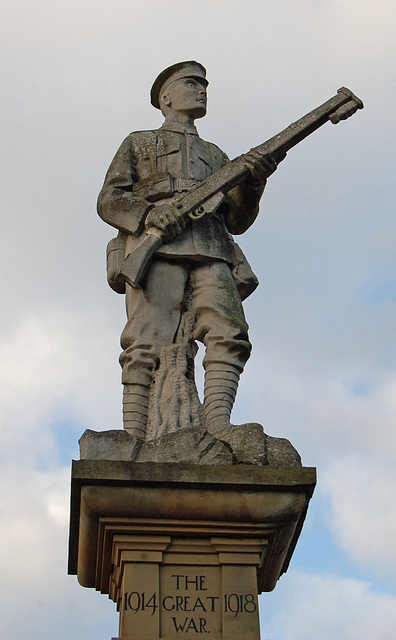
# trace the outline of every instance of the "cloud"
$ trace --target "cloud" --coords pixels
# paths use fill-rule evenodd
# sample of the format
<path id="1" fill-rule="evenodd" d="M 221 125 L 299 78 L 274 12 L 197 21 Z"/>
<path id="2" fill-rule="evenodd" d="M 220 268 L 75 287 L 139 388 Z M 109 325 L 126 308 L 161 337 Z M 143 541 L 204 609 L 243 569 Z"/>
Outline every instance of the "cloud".
<path id="1" fill-rule="evenodd" d="M 121 404 L 121 386 L 115 347 L 117 343 L 116 333 L 112 342 L 106 318 L 91 323 L 88 313 L 84 319 L 70 312 L 60 313 L 55 310 L 48 310 L 44 316 L 37 313 L 23 318 L 0 346 L 0 389 L 2 457 L 6 447 L 8 454 L 32 458 L 46 455 L 50 458 L 56 454 L 55 438 L 62 437 L 53 427 L 69 420 L 100 430 L 120 421 L 117 413 Z"/>
<path id="2" fill-rule="evenodd" d="M 354 454 L 342 455 L 330 462 L 322 473 L 323 477 L 324 490 L 330 498 L 331 505 L 330 526 L 334 536 L 339 543 L 359 565 L 370 569 L 374 574 L 394 577 L 396 569 L 396 506 L 394 498 L 394 488 L 396 484 L 396 471 L 394 467 L 394 455 L 386 456 L 374 452 L 363 455 Z"/>
<path id="3" fill-rule="evenodd" d="M 293 310 L 293 315 L 279 315 L 279 323 L 275 317 L 259 327 L 258 319 L 253 317 L 253 355 L 244 372 L 234 412 L 235 422 L 250 420 L 261 422 L 269 434 L 288 437 L 298 449 L 306 464 L 317 465 L 326 464 L 326 459 L 343 454 L 356 453 L 369 456 L 379 454 L 392 459 L 396 452 L 396 439 L 394 425 L 396 379 L 387 331 L 373 333 L 369 326 L 362 328 L 351 318 L 351 325 L 355 331 L 354 336 L 347 330 L 345 336 L 330 327 L 328 333 L 297 325 L 298 313 Z M 377 326 L 373 320 L 372 327 Z"/>
<path id="4" fill-rule="evenodd" d="M 333 640 L 338 637 L 347 640 L 392 640 L 396 624 L 396 597 L 388 594 L 375 592 L 368 583 L 350 579 L 342 579 L 329 575 L 308 575 L 301 572 L 290 571 L 281 580 L 273 594 L 265 594 L 260 597 L 261 611 L 261 628 L 263 640 L 305 640 L 309 638 L 319 638 L 323 640 Z"/>
<path id="5" fill-rule="evenodd" d="M 84 590 L 78 585 L 75 577 L 67 576 L 67 541 L 69 501 L 69 468 L 58 468 L 46 473 L 39 472 L 25 463 L 23 470 L 17 462 L 0 466 L 0 509 L 2 524 L 0 535 L 0 559 L 2 570 L 2 585 L 0 603 L 0 633 L 2 637 L 27 638 L 35 634 L 46 640 L 55 636 L 61 640 L 67 640 L 72 636 L 94 637 L 104 640 L 116 635 L 117 617 L 115 605 L 106 598 L 92 591 Z"/>

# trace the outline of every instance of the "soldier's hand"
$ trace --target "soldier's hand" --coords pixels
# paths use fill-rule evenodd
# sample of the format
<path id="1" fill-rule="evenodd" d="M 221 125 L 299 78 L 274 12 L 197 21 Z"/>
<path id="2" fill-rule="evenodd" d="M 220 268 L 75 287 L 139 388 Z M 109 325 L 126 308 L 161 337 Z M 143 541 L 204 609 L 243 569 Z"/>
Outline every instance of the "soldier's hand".
<path id="1" fill-rule="evenodd" d="M 182 215 L 178 210 L 178 209 L 170 204 L 161 204 L 150 210 L 145 221 L 145 228 L 148 230 L 154 227 L 160 231 L 163 237 L 163 241 L 167 241 L 172 240 L 175 236 L 180 235 L 187 225 Z"/>
<path id="2" fill-rule="evenodd" d="M 278 163 L 270 153 L 262 154 L 255 150 L 252 150 L 245 155 L 245 166 L 250 172 L 253 178 L 259 183 L 264 184 L 268 177 L 277 169 Z"/>

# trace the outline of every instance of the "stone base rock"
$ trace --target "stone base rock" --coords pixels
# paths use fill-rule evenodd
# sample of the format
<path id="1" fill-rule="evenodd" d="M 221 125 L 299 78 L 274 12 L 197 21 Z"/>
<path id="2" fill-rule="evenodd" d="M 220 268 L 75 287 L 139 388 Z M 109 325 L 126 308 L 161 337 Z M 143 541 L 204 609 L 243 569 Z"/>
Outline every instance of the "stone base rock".
<path id="1" fill-rule="evenodd" d="M 153 441 L 144 443 L 139 452 L 136 459 L 137 462 L 172 462 L 194 464 L 233 464 L 233 454 L 229 447 L 207 432 L 199 429 L 184 429 L 175 433 L 166 434 Z"/>
<path id="2" fill-rule="evenodd" d="M 267 464 L 267 440 L 268 436 L 264 433 L 263 428 L 260 424 L 254 423 L 249 423 L 241 425 L 230 425 L 230 427 L 217 436 L 221 442 L 226 443 L 233 454 L 235 464 L 255 464 L 263 466 Z"/>
<path id="3" fill-rule="evenodd" d="M 80 454 L 80 459 L 107 460 L 135 460 L 139 450 L 142 446 L 142 442 L 124 430 L 110 430 L 98 432 L 87 428 L 79 440 Z"/>
<path id="4" fill-rule="evenodd" d="M 266 441 L 266 457 L 268 466 L 279 467 L 283 466 L 288 467 L 301 467 L 302 463 L 301 458 L 297 451 L 287 439 L 269 436 L 264 433 Z"/>
<path id="5" fill-rule="evenodd" d="M 127 460 L 141 462 L 203 464 L 209 465 L 226 464 L 243 464 L 278 467 L 302 467 L 301 459 L 298 453 L 288 440 L 265 435 L 262 425 L 255 423 L 248 423 L 243 425 L 232 425 L 217 438 L 203 429 L 186 428 L 174 433 L 167 433 L 152 441 L 143 443 L 123 430 L 97 432 L 87 429 L 79 440 L 81 459 L 112 460 Z"/>

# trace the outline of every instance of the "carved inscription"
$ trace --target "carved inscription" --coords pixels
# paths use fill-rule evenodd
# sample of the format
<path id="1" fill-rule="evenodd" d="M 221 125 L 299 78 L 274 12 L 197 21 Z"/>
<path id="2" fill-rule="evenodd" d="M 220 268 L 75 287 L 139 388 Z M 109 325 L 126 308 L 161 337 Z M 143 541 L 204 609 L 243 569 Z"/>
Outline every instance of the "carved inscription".
<path id="1" fill-rule="evenodd" d="M 174 638 L 195 637 L 199 634 L 207 636 L 214 640 L 222 637 L 222 618 L 224 614 L 231 615 L 236 619 L 248 618 L 257 611 L 257 599 L 254 594 L 240 592 L 221 594 L 221 567 L 206 567 L 198 573 L 197 568 L 193 569 L 188 567 L 175 571 L 175 567 L 163 567 L 161 578 L 161 594 L 159 602 L 160 612 L 160 638 Z M 149 603 L 154 606 L 158 602 L 154 599 Z"/>
<path id="2" fill-rule="evenodd" d="M 221 639 L 223 616 L 230 617 L 245 626 L 257 611 L 257 597 L 252 593 L 245 593 L 236 589 L 231 593 L 221 593 L 221 568 L 214 566 L 198 568 L 166 566 L 161 569 L 159 590 L 137 590 L 124 592 L 122 603 L 122 610 L 140 625 L 146 620 L 148 625 L 155 614 L 159 615 L 160 638 L 188 638 L 199 635 L 210 636 L 210 640 Z"/>
<path id="3" fill-rule="evenodd" d="M 246 594 L 230 593 L 232 594 L 224 594 L 224 613 L 230 612 L 234 614 L 234 618 L 243 613 L 255 613 L 257 609 L 256 601 L 254 594 L 250 593 Z"/>
<path id="4" fill-rule="evenodd" d="M 147 594 L 144 592 L 140 593 L 135 591 L 131 592 L 125 592 L 124 597 L 123 607 L 124 611 L 131 610 L 135 614 L 141 611 L 143 612 L 146 611 L 153 615 L 158 607 L 157 600 L 158 602 L 158 595 L 155 593 L 151 594 Z"/>
<path id="5" fill-rule="evenodd" d="M 172 574 L 171 578 L 174 582 L 173 586 L 177 592 L 189 595 L 171 595 L 165 596 L 162 600 L 162 606 L 165 611 L 171 611 L 175 613 L 187 613 L 192 615 L 176 615 L 170 616 L 174 626 L 174 630 L 177 634 L 190 632 L 197 633 L 211 633 L 207 627 L 208 623 L 206 613 L 216 611 L 215 604 L 219 597 L 215 596 L 207 595 L 208 588 L 206 575 L 195 575 L 191 576 L 183 574 Z"/>
<path id="6" fill-rule="evenodd" d="M 202 567 L 166 565 L 160 568 L 160 638 L 189 638 L 201 635 L 214 640 L 221 637 L 221 618 L 222 614 L 221 587 L 221 569 L 217 566 Z"/>

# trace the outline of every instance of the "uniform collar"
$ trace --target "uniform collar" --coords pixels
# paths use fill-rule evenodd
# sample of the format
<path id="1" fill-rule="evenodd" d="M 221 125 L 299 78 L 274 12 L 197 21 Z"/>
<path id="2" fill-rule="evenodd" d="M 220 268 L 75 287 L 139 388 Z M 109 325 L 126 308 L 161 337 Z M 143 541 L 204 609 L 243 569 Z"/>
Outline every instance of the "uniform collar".
<path id="1" fill-rule="evenodd" d="M 160 128 L 160 130 L 165 131 L 170 131 L 175 133 L 195 135 L 198 136 L 197 128 L 193 125 L 186 125 L 174 122 L 165 122 Z"/>

